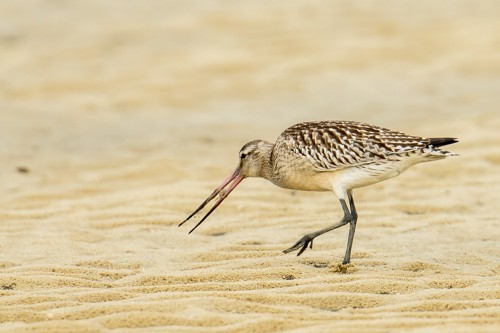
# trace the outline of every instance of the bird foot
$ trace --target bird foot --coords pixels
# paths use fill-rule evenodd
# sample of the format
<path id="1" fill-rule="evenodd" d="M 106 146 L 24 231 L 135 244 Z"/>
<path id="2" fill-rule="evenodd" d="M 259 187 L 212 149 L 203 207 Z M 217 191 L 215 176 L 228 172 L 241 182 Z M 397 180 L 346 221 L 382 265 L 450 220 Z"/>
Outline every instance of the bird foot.
<path id="1" fill-rule="evenodd" d="M 299 256 L 306 250 L 308 246 L 309 246 L 312 250 L 314 237 L 313 237 L 309 235 L 305 235 L 291 247 L 283 251 L 285 253 L 289 253 L 298 249 L 301 248 L 299 252 L 298 251 L 297 256 Z"/>
<path id="2" fill-rule="evenodd" d="M 351 263 L 343 264 L 345 263 L 338 263 L 330 267 L 330 271 L 333 272 L 337 272 L 342 274 L 351 273 L 355 271 L 356 271 L 353 264 Z"/>

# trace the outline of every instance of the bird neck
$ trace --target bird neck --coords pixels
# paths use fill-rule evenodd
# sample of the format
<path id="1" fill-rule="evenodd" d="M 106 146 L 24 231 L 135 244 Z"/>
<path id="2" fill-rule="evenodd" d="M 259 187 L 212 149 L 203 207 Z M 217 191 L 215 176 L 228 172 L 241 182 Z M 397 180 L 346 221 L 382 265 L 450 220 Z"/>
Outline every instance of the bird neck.
<path id="1" fill-rule="evenodd" d="M 271 181 L 274 177 L 274 173 L 272 160 L 272 156 L 274 144 L 262 140 L 259 146 L 259 150 L 260 172 L 259 177 L 261 177 Z"/>

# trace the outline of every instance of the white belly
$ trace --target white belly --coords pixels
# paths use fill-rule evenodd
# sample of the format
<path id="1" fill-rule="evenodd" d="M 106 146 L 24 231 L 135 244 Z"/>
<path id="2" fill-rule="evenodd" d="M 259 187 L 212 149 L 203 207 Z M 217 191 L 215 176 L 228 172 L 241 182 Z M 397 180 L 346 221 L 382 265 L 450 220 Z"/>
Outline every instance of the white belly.
<path id="1" fill-rule="evenodd" d="M 348 190 L 368 186 L 397 176 L 413 165 L 424 161 L 423 159 L 416 157 L 395 161 L 386 161 L 382 163 L 371 163 L 343 169 L 333 172 L 330 180 L 333 188 L 336 193 L 339 189 Z"/>
<path id="2" fill-rule="evenodd" d="M 279 186 L 284 188 L 311 191 L 329 191 L 333 190 L 337 195 L 342 195 L 348 190 L 371 185 L 397 176 L 411 166 L 415 164 L 429 160 L 419 156 L 413 156 L 404 158 L 400 160 L 388 160 L 371 163 L 329 171 L 314 171 L 307 162 L 302 159 L 292 160 L 294 159 L 287 160 L 283 165 L 277 164 L 278 171 L 276 176 L 269 180 Z M 300 169 L 300 172 L 295 171 Z"/>

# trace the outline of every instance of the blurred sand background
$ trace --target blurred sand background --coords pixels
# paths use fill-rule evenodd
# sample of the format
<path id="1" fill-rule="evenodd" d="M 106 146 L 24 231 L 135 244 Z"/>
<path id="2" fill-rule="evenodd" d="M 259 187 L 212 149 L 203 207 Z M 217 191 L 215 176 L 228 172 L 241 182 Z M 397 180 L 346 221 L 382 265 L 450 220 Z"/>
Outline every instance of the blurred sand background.
<path id="1" fill-rule="evenodd" d="M 500 210 L 500 1 L 435 1 L 173 1 L 27 0 L 0 2 L 0 332 L 403 332 L 500 332 Z M 334 222 L 342 215 L 334 194 L 297 192 L 280 189 L 263 180 L 247 179 L 193 235 L 186 234 L 196 220 L 181 228 L 176 227 L 235 167 L 240 146 L 256 138 L 274 141 L 284 128 L 303 120 L 354 119 L 422 136 L 457 136 L 461 141 L 449 148 L 462 156 L 418 166 L 389 181 L 354 192 L 360 216 L 353 248 L 353 264 L 344 275 L 334 270 L 344 254 L 348 228 L 339 229 L 315 240 L 315 248 L 298 257 L 281 253 L 304 235 Z"/>

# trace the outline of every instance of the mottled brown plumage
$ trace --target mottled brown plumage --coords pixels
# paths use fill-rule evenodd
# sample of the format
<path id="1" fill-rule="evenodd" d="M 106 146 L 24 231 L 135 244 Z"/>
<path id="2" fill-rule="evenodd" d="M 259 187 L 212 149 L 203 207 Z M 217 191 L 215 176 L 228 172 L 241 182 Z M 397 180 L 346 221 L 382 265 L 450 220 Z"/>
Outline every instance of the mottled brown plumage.
<path id="1" fill-rule="evenodd" d="M 304 236 L 284 253 L 300 249 L 299 256 L 309 245 L 312 249 L 313 238 L 350 222 L 350 229 L 347 248 L 343 263 L 349 263 L 357 216 L 352 195 L 352 189 L 373 184 L 398 175 L 414 164 L 441 159 L 455 154 L 437 148 L 458 141 L 453 138 L 426 138 L 408 135 L 400 132 L 362 123 L 350 121 L 323 121 L 300 123 L 285 130 L 277 139 L 275 144 L 260 140 L 254 140 L 244 145 L 240 151 L 240 162 L 236 169 L 181 225 L 188 220 L 219 194 L 220 196 L 216 203 L 211 209 L 190 232 L 196 229 L 218 206 L 245 177 L 262 177 L 283 188 L 313 191 L 332 191 L 338 196 L 345 216 L 336 224 Z"/>
<path id="2" fill-rule="evenodd" d="M 386 160 L 403 158 L 412 154 L 421 154 L 425 148 L 429 147 L 430 139 L 407 135 L 403 133 L 362 123 L 350 121 L 327 121 L 323 122 L 316 122 L 300 123 L 289 128 L 280 135 L 276 143 L 276 149 L 288 149 L 310 161 L 318 171 L 329 171 L 340 168 L 349 167 Z"/>

